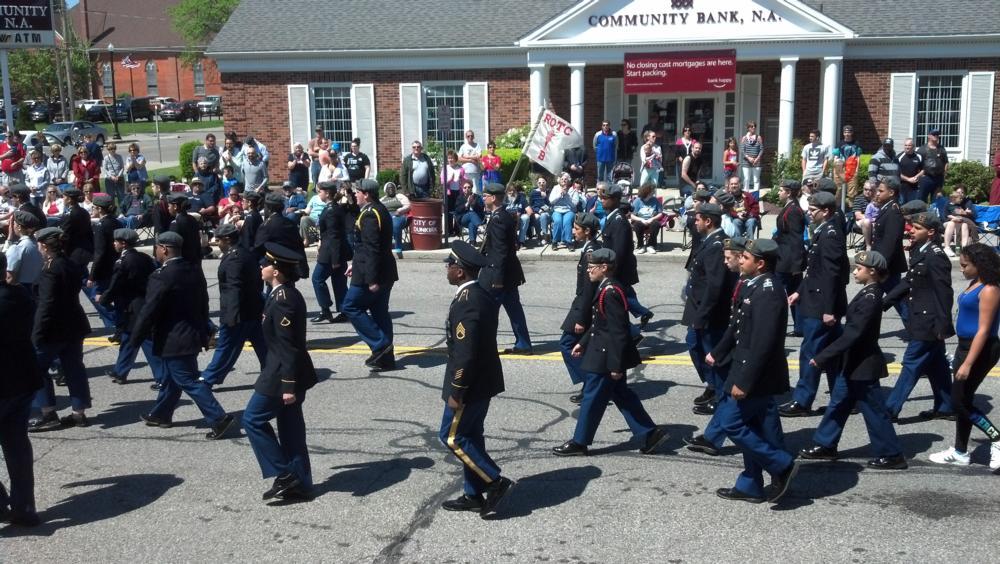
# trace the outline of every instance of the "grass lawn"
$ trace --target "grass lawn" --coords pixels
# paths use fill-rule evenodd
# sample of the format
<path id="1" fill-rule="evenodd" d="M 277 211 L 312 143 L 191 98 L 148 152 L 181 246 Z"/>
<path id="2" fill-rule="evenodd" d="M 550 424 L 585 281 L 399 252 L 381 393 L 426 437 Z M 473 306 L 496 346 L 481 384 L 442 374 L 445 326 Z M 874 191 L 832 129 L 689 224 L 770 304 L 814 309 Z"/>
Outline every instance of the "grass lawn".
<path id="1" fill-rule="evenodd" d="M 174 133 L 198 129 L 207 129 L 212 128 L 221 130 L 224 123 L 220 120 L 204 120 L 194 122 L 178 122 L 172 121 L 159 123 L 159 131 L 162 133 Z M 119 131 L 124 138 L 137 133 L 152 134 L 156 132 L 156 122 L 151 122 L 139 121 L 141 122 L 129 123 L 123 122 L 119 124 Z M 99 123 L 99 125 L 105 128 L 108 132 L 109 139 L 114 131 L 114 127 L 112 123 Z M 36 130 L 44 130 L 49 124 L 43 122 L 35 124 Z"/>
<path id="2" fill-rule="evenodd" d="M 162 175 L 179 179 L 186 175 L 181 175 L 181 167 L 179 166 L 160 168 L 146 170 L 151 183 L 153 178 Z"/>

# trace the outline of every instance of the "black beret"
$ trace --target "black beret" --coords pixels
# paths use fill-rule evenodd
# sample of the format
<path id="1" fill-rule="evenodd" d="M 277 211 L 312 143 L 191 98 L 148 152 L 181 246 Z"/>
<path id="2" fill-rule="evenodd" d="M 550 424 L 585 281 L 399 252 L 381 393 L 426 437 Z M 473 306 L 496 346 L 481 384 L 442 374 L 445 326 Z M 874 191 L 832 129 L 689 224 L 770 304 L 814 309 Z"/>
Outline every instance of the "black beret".
<path id="1" fill-rule="evenodd" d="M 837 188 L 836 184 L 833 179 L 826 177 L 822 177 L 817 180 L 817 186 L 819 191 L 834 193 L 836 192 Z"/>
<path id="2" fill-rule="evenodd" d="M 487 257 L 478 252 L 475 247 L 465 241 L 460 240 L 452 241 L 451 252 L 445 260 L 447 264 L 457 264 L 463 268 L 472 269 L 480 269 L 489 265 L 489 261 Z"/>
<path id="3" fill-rule="evenodd" d="M 484 189 L 485 193 L 490 194 L 496 196 L 504 196 L 506 192 L 506 188 L 503 184 L 497 183 L 488 183 Z"/>
<path id="4" fill-rule="evenodd" d="M 704 190 L 696 190 L 693 194 L 692 198 L 697 201 L 708 202 L 712 195 L 710 191 Z"/>
<path id="5" fill-rule="evenodd" d="M 119 228 L 114 230 L 113 235 L 113 239 L 117 241 L 123 241 L 133 245 L 138 242 L 138 233 L 134 229 L 126 228 Z"/>
<path id="6" fill-rule="evenodd" d="M 273 192 L 269 192 L 264 199 L 265 205 L 270 206 L 279 206 L 283 207 L 285 204 L 285 200 L 284 196 L 279 193 Z"/>
<path id="7" fill-rule="evenodd" d="M 114 198 L 109 195 L 103 194 L 93 198 L 93 204 L 98 207 L 104 209 L 111 208 L 114 204 Z"/>
<path id="8" fill-rule="evenodd" d="M 573 222 L 583 228 L 590 229 L 591 233 L 596 232 L 600 227 L 600 221 L 594 214 L 587 212 L 580 212 L 575 214 Z"/>
<path id="9" fill-rule="evenodd" d="M 360 186 L 357 191 L 364 192 L 370 194 L 374 193 L 376 196 L 379 192 L 380 188 L 378 182 L 374 180 L 370 179 L 365 179 L 360 182 Z"/>
<path id="10" fill-rule="evenodd" d="M 60 240 L 64 235 L 63 230 L 57 227 L 46 227 L 35 233 L 36 242 L 47 243 L 56 240 Z"/>
<path id="11" fill-rule="evenodd" d="M 75 187 L 69 187 L 64 190 L 62 194 L 63 196 L 67 196 L 73 199 L 78 200 L 82 199 L 83 195 L 82 191 Z"/>
<path id="12" fill-rule="evenodd" d="M 159 175 L 153 178 L 153 183 L 161 187 L 164 186 L 169 187 L 173 181 L 167 176 Z"/>
<path id="13" fill-rule="evenodd" d="M 769 259 L 778 259 L 778 244 L 772 239 L 761 238 L 747 241 L 745 247 L 745 251 L 758 258 Z"/>
<path id="14" fill-rule="evenodd" d="M 41 223 L 37 216 L 31 213 L 21 210 L 16 210 L 13 215 L 15 223 L 24 227 L 32 229 L 37 229 L 41 227 Z"/>
<path id="15" fill-rule="evenodd" d="M 610 184 L 604 191 L 604 196 L 609 197 L 615 197 L 620 198 L 623 194 L 622 187 L 617 184 Z"/>
<path id="16" fill-rule="evenodd" d="M 173 192 L 167 196 L 167 202 L 171 204 L 175 204 L 180 206 L 187 205 L 189 198 L 185 193 L 181 192 Z"/>
<path id="17" fill-rule="evenodd" d="M 861 251 L 855 255 L 855 263 L 859 265 L 871 268 L 883 273 L 888 270 L 887 260 L 882 254 L 877 251 Z"/>
<path id="18" fill-rule="evenodd" d="M 834 195 L 828 192 L 818 192 L 809 196 L 809 204 L 816 207 L 827 209 L 835 209 L 837 205 L 836 199 Z"/>
<path id="19" fill-rule="evenodd" d="M 26 185 L 18 183 L 13 185 L 9 187 L 10 195 L 22 198 L 26 198 L 30 197 L 30 189 Z"/>
<path id="20" fill-rule="evenodd" d="M 738 236 L 734 237 L 725 239 L 723 246 L 724 250 L 739 252 L 746 250 L 746 246 L 748 241 L 745 237 Z"/>
<path id="21" fill-rule="evenodd" d="M 943 230 L 942 222 L 936 213 L 927 211 L 909 216 L 910 223 L 920 225 L 928 229 L 933 229 L 935 232 L 940 234 Z"/>
<path id="22" fill-rule="evenodd" d="M 702 215 L 711 216 L 721 217 L 723 214 L 723 210 L 721 206 L 717 204 L 705 203 L 698 208 L 697 213 Z"/>
<path id="23" fill-rule="evenodd" d="M 179 248 L 183 246 L 183 237 L 178 233 L 171 231 L 167 231 L 162 233 L 157 237 L 156 242 L 157 245 L 171 247 Z"/>
<path id="24" fill-rule="evenodd" d="M 317 184 L 316 187 L 318 190 L 329 191 L 333 191 L 337 190 L 337 186 L 335 182 L 325 181 Z"/>
<path id="25" fill-rule="evenodd" d="M 907 202 L 900 207 L 900 210 L 903 215 L 907 216 L 927 211 L 928 207 L 926 202 L 919 200 L 912 200 Z"/>
<path id="26" fill-rule="evenodd" d="M 616 254 L 613 250 L 606 248 L 602 248 L 594 251 L 588 255 L 588 262 L 592 264 L 613 264 L 616 260 Z"/>
<path id="27" fill-rule="evenodd" d="M 251 191 L 243 194 L 243 198 L 248 201 L 256 203 L 259 203 L 261 199 L 261 195 L 255 191 Z"/>
<path id="28" fill-rule="evenodd" d="M 719 205 L 725 208 L 733 207 L 736 203 L 734 195 L 725 190 L 721 189 L 715 192 L 714 196 Z"/>
<path id="29" fill-rule="evenodd" d="M 780 184 L 780 187 L 785 188 L 793 192 L 801 192 L 801 183 L 793 179 L 783 179 Z"/>
<path id="30" fill-rule="evenodd" d="M 214 230 L 214 234 L 216 238 L 222 238 L 224 237 L 229 238 L 238 237 L 239 232 L 235 225 L 231 223 L 224 223 Z"/>

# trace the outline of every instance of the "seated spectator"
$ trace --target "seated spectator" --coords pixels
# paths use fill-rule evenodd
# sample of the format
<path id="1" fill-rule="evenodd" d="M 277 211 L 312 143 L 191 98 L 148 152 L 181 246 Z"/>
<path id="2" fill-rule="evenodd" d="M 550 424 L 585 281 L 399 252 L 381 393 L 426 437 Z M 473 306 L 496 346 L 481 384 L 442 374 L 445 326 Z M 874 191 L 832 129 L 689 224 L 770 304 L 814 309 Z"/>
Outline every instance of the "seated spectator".
<path id="1" fill-rule="evenodd" d="M 409 220 L 410 202 L 407 196 L 399 191 L 395 183 L 391 182 L 387 182 L 383 188 L 385 195 L 380 201 L 386 208 L 389 212 L 392 218 L 394 253 L 396 253 L 397 257 L 401 257 L 403 248 L 402 237 L 403 230 L 406 226 Z"/>
<path id="2" fill-rule="evenodd" d="M 532 190 L 528 198 L 528 206 L 520 219 L 519 240 L 523 246 L 526 241 L 529 228 L 534 227 L 543 245 L 548 244 L 549 239 L 548 230 L 551 217 L 548 196 L 548 183 L 544 177 L 539 176 L 536 181 L 536 188 Z"/>
<path id="3" fill-rule="evenodd" d="M 244 202 L 241 190 L 242 186 L 238 184 L 229 187 L 228 196 L 220 200 L 218 205 L 219 223 L 222 224 L 239 222 L 243 218 Z"/>
<path id="4" fill-rule="evenodd" d="M 557 250 L 561 248 L 574 249 L 575 245 L 572 233 L 573 220 L 576 213 L 582 209 L 584 202 L 583 194 L 574 187 L 572 178 L 569 173 L 564 173 L 559 176 L 558 184 L 550 193 L 548 198 L 551 208 L 552 230 L 552 250 Z"/>
<path id="5" fill-rule="evenodd" d="M 319 218 L 329 204 L 318 193 L 310 199 L 308 204 L 305 209 L 300 211 L 299 228 L 300 235 L 302 238 L 304 246 L 308 247 L 311 243 L 310 230 L 317 227 Z"/>
<path id="6" fill-rule="evenodd" d="M 97 218 L 97 210 L 94 209 L 93 198 L 98 191 L 96 188 L 97 180 L 91 180 L 84 183 L 82 187 L 83 199 L 79 204 L 81 208 L 82 208 L 90 214 L 92 218 Z"/>
<path id="7" fill-rule="evenodd" d="M 514 218 L 520 226 L 521 218 L 525 215 L 525 211 L 528 206 L 528 201 L 523 192 L 523 185 L 519 182 L 515 182 L 507 188 L 504 204 L 504 207 Z M 519 239 L 518 242 L 518 248 L 525 243 Z"/>
<path id="8" fill-rule="evenodd" d="M 44 161 L 44 154 L 39 150 L 33 150 L 29 155 L 29 163 L 23 167 L 24 179 L 25 185 L 30 189 L 32 194 L 40 196 L 46 185 L 52 181 L 49 169 Z"/>
<path id="9" fill-rule="evenodd" d="M 721 227 L 728 238 L 732 238 L 741 235 L 737 230 L 736 225 L 734 221 L 733 208 L 735 204 L 735 197 L 724 188 L 716 191 L 712 196 L 711 202 L 722 206 L 723 214 L 721 220 Z"/>
<path id="10" fill-rule="evenodd" d="M 74 179 L 75 186 L 82 190 L 84 183 L 88 181 L 95 181 L 99 179 L 100 173 L 100 161 L 94 160 L 83 145 L 77 149 L 77 153 L 71 159 L 70 166 Z"/>
<path id="11" fill-rule="evenodd" d="M 727 191 L 734 196 L 734 203 L 732 212 L 733 224 L 738 234 L 748 239 L 756 238 L 757 230 L 760 220 L 760 214 L 759 203 L 753 194 L 743 191 L 739 176 L 733 176 L 727 179 Z"/>
<path id="12" fill-rule="evenodd" d="M 457 224 L 456 231 L 460 234 L 462 228 L 466 228 L 468 232 L 468 242 L 474 246 L 477 241 L 478 228 L 483 224 L 484 210 L 484 203 L 482 197 L 474 191 L 474 182 L 469 177 L 462 180 L 461 193 L 456 203 L 453 216 Z"/>
<path id="13" fill-rule="evenodd" d="M 62 146 L 58 144 L 54 144 L 50 146 L 50 155 L 46 161 L 46 165 L 49 172 L 50 181 L 58 185 L 67 183 L 67 179 L 70 171 L 70 166 L 68 161 L 62 154 Z M 44 190 L 40 190 L 32 194 L 33 202 L 38 206 L 44 199 Z"/>
<path id="14" fill-rule="evenodd" d="M 141 154 L 139 145 L 136 143 L 131 143 L 128 147 L 128 154 L 125 158 L 125 179 L 128 184 L 139 182 L 144 187 L 148 180 L 148 174 L 145 157 Z"/>
<path id="15" fill-rule="evenodd" d="M 946 213 L 944 236 L 944 251 L 950 257 L 956 256 L 951 246 L 955 243 L 956 232 L 959 232 L 961 248 L 967 247 L 970 243 L 975 243 L 978 238 L 978 229 L 976 225 L 976 208 L 971 198 L 966 197 L 964 186 L 956 184 L 949 198 L 949 202 L 945 209 Z"/>
<path id="16" fill-rule="evenodd" d="M 292 183 L 287 181 L 283 183 L 282 187 L 286 201 L 286 206 L 283 212 L 283 215 L 294 222 L 299 222 L 301 216 L 307 205 L 305 195 L 303 190 L 298 188 Z"/>
<path id="17" fill-rule="evenodd" d="M 646 253 L 657 254 L 655 248 L 657 235 L 661 227 L 660 221 L 663 215 L 662 204 L 656 196 L 653 183 L 645 183 L 638 189 L 637 196 L 631 203 L 630 223 L 636 235 L 636 252 L 640 254 Z"/>
<path id="18" fill-rule="evenodd" d="M 205 186 L 200 177 L 195 177 L 191 182 L 192 193 L 189 198 L 189 207 L 188 212 L 198 214 L 203 224 L 215 225 L 219 222 L 218 209 L 213 195 L 207 191 Z"/>
<path id="19" fill-rule="evenodd" d="M 152 199 L 145 193 L 141 184 L 137 182 L 129 183 L 127 191 L 121 202 L 119 221 L 126 227 L 132 229 L 137 229 L 149 223 L 146 217 L 152 207 Z"/>
<path id="20" fill-rule="evenodd" d="M 50 183 L 46 189 L 45 198 L 40 207 L 46 216 L 47 222 L 47 226 L 58 226 L 64 211 L 64 202 L 60 192 L 57 186 Z"/>
<path id="21" fill-rule="evenodd" d="M 862 234 L 864 240 L 865 248 L 870 250 L 871 242 L 872 227 L 878 216 L 879 207 L 874 202 L 874 197 L 876 189 L 876 181 L 869 179 L 863 186 L 862 193 L 855 197 L 852 203 L 852 217 L 850 222 L 852 230 L 856 230 Z"/>

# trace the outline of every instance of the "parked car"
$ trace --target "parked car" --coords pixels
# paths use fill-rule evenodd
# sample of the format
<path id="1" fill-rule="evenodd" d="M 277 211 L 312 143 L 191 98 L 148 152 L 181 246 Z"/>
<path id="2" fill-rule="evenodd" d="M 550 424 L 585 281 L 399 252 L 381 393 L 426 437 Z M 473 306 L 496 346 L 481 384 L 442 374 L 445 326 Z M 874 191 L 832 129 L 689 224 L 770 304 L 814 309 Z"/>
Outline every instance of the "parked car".
<path id="1" fill-rule="evenodd" d="M 116 102 L 115 107 L 116 120 L 119 122 L 133 122 L 141 119 L 148 121 L 152 121 L 155 114 L 151 105 L 153 97 L 142 97 L 140 98 L 123 99 Z"/>
<path id="2" fill-rule="evenodd" d="M 102 103 L 93 104 L 86 110 L 84 115 L 85 119 L 91 122 L 111 122 L 111 105 L 101 102 Z"/>
<path id="3" fill-rule="evenodd" d="M 202 115 L 222 116 L 222 97 L 217 95 L 207 95 L 205 99 L 197 103 L 199 110 Z"/>
<path id="4" fill-rule="evenodd" d="M 42 101 L 34 103 L 31 107 L 29 115 L 33 122 L 44 122 L 51 121 L 61 110 L 61 104 L 58 102 L 47 103 L 47 102 Z"/>
<path id="5" fill-rule="evenodd" d="M 103 145 L 107 136 L 107 132 L 104 128 L 89 121 L 74 121 L 72 122 L 56 122 L 51 124 L 43 130 L 43 134 L 47 137 L 50 143 L 54 141 L 66 146 L 72 146 L 81 141 L 84 135 L 89 134 L 94 136 L 94 140 L 100 145 Z"/>
<path id="6" fill-rule="evenodd" d="M 157 112 L 161 111 L 164 105 L 171 103 L 175 103 L 178 101 L 172 97 L 159 96 L 152 99 L 150 103 L 151 107 Z"/>
<path id="7" fill-rule="evenodd" d="M 89 110 L 93 105 L 103 103 L 103 100 L 97 99 L 85 99 L 81 100 L 77 100 L 75 103 L 75 107 L 79 109 Z"/>
<path id="8" fill-rule="evenodd" d="M 159 114 L 163 121 L 200 121 L 200 114 L 197 101 L 192 100 L 182 102 L 166 103 L 160 111 Z"/>

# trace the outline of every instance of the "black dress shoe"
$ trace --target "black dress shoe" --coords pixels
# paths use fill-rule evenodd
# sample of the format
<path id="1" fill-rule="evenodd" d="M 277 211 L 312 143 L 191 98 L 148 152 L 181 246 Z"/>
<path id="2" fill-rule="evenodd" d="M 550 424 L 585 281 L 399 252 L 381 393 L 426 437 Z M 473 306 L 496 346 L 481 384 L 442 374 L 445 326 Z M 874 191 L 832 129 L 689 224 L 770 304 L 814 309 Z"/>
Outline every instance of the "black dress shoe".
<path id="1" fill-rule="evenodd" d="M 309 320 L 313 323 L 324 323 L 322 322 L 333 323 L 333 314 L 329 311 L 322 311 L 316 316 Z"/>
<path id="2" fill-rule="evenodd" d="M 466 494 L 452 500 L 444 501 L 440 506 L 447 511 L 467 511 L 479 513 L 482 510 L 485 500 L 482 495 L 474 496 L 470 496 Z"/>
<path id="3" fill-rule="evenodd" d="M 330 323 L 345 323 L 349 321 L 349 320 L 345 313 L 339 312 L 330 320 Z"/>
<path id="4" fill-rule="evenodd" d="M 719 450 L 702 434 L 701 434 L 690 437 L 685 437 L 682 439 L 685 444 L 687 449 L 692 451 L 706 454 L 711 456 L 715 456 L 719 455 Z"/>
<path id="5" fill-rule="evenodd" d="M 802 333 L 798 331 L 790 331 L 786 333 L 786 337 L 794 337 L 799 338 L 803 337 L 803 333 Z"/>
<path id="6" fill-rule="evenodd" d="M 900 470 L 909 468 L 907 462 L 904 456 L 900 455 L 885 457 L 879 457 L 868 461 L 867 465 L 869 468 L 883 470 Z"/>
<path id="7" fill-rule="evenodd" d="M 305 485 L 300 483 L 277 494 L 276 497 L 287 502 L 312 501 L 314 497 L 310 489 L 307 489 Z"/>
<path id="8" fill-rule="evenodd" d="M 112 382 L 119 385 L 123 385 L 127 383 L 126 378 L 114 372 L 113 371 L 110 375 Z"/>
<path id="9" fill-rule="evenodd" d="M 299 479 L 292 473 L 287 473 L 281 475 L 276 478 L 271 488 L 263 493 L 262 500 L 268 500 L 282 495 L 289 490 L 300 485 L 301 483 Z"/>
<path id="10" fill-rule="evenodd" d="M 770 485 L 770 491 L 768 495 L 768 501 L 775 502 L 785 495 L 791 482 L 799 470 L 799 461 L 793 460 L 791 465 L 785 471 L 774 477 Z"/>
<path id="11" fill-rule="evenodd" d="M 639 449 L 642 454 L 651 454 L 664 442 L 669 439 L 669 435 L 663 428 L 656 428 L 647 435 L 643 447 Z"/>
<path id="12" fill-rule="evenodd" d="M 919 413 L 918 416 L 920 419 L 927 420 L 934 420 L 938 419 L 951 421 L 955 421 L 955 414 L 952 412 L 944 412 L 933 410 L 927 410 Z"/>
<path id="13" fill-rule="evenodd" d="M 393 348 L 391 345 L 374 353 L 371 361 L 366 362 L 366 366 L 373 372 L 380 372 L 394 370 L 397 368 Z"/>
<path id="14" fill-rule="evenodd" d="M 121 341 L 121 334 L 117 332 L 116 332 L 110 336 L 107 337 L 107 340 L 111 343 L 120 343 Z"/>
<path id="15" fill-rule="evenodd" d="M 717 404 L 713 402 L 708 402 L 706 403 L 693 406 L 692 411 L 694 414 L 701 415 L 712 415 L 716 412 Z"/>
<path id="16" fill-rule="evenodd" d="M 710 387 L 706 387 L 702 394 L 697 397 L 693 400 L 694 405 L 702 405 L 709 402 L 713 401 L 715 396 L 715 392 L 714 388 Z"/>
<path id="17" fill-rule="evenodd" d="M 211 440 L 217 440 L 223 438 L 235 423 L 235 419 L 231 414 L 227 414 L 224 418 L 215 425 L 210 432 L 205 435 L 206 439 Z"/>
<path id="18" fill-rule="evenodd" d="M 29 420 L 27 428 L 28 432 L 40 432 L 58 429 L 62 427 L 62 424 L 55 410 L 39 417 L 33 418 Z"/>
<path id="19" fill-rule="evenodd" d="M 654 316 L 653 312 L 648 312 L 640 317 L 640 331 L 645 330 L 649 322 Z"/>
<path id="20" fill-rule="evenodd" d="M 811 411 L 807 408 L 795 401 L 792 401 L 779 407 L 778 412 L 781 417 L 801 417 L 811 415 Z"/>
<path id="21" fill-rule="evenodd" d="M 162 419 L 158 417 L 147 414 L 141 414 L 140 419 L 144 422 L 146 426 L 165 428 L 169 428 L 172 427 L 172 422 L 168 420 Z"/>
<path id="22" fill-rule="evenodd" d="M 582 392 L 577 394 L 571 395 L 569 399 L 571 403 L 577 404 L 577 405 L 581 404 L 583 397 L 583 396 Z"/>
<path id="23" fill-rule="evenodd" d="M 799 457 L 804 459 L 813 460 L 825 460 L 832 461 L 837 460 L 838 456 L 837 449 L 819 445 L 815 445 L 811 447 L 802 449 L 799 452 Z"/>
<path id="24" fill-rule="evenodd" d="M 60 421 L 62 427 L 88 427 L 90 423 L 85 414 L 80 414 L 72 413 L 61 418 Z"/>
<path id="25" fill-rule="evenodd" d="M 631 338 L 635 347 L 638 347 L 645 338 L 642 334 L 638 334 Z"/>
<path id="26" fill-rule="evenodd" d="M 162 384 L 155 382 L 150 385 L 150 389 L 156 391 L 162 390 L 164 388 L 163 384 Z"/>
<path id="27" fill-rule="evenodd" d="M 505 348 L 501 354 L 526 355 L 532 355 L 533 353 L 532 349 L 528 349 L 516 347 Z"/>
<path id="28" fill-rule="evenodd" d="M 751 496 L 740 491 L 735 488 L 720 488 L 716 490 L 716 495 L 722 499 L 747 502 L 752 503 L 763 503 L 766 499 L 759 497 Z"/>
<path id="29" fill-rule="evenodd" d="M 552 448 L 552 453 L 558 456 L 584 456 L 588 454 L 588 448 L 571 440 L 559 446 Z"/>
<path id="30" fill-rule="evenodd" d="M 502 502 L 509 493 L 515 484 L 511 479 L 501 476 L 489 485 L 485 494 L 485 500 L 480 511 L 480 516 L 485 518 L 492 514 L 496 513 Z"/>

